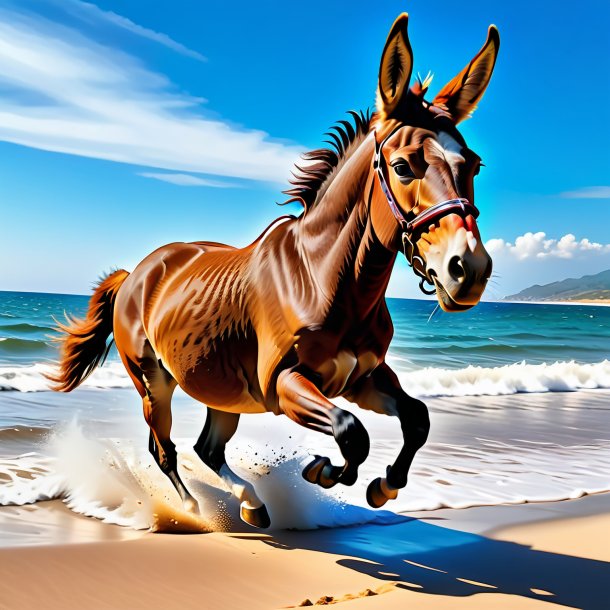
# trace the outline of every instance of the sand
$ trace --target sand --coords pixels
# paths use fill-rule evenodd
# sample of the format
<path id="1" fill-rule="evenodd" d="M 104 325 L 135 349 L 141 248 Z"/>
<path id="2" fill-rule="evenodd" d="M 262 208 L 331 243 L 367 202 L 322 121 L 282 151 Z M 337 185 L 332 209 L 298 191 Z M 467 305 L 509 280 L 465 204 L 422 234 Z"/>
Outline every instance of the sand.
<path id="1" fill-rule="evenodd" d="M 40 608 L 75 610 L 164 608 L 169 610 L 270 609 L 297 607 L 305 601 L 355 610 L 406 608 L 479 608 L 484 610 L 557 607 L 608 609 L 610 576 L 610 492 L 573 500 L 402 513 L 400 521 L 312 531 L 259 531 L 231 522 L 232 532 L 184 535 L 152 533 L 109 524 L 71 512 L 61 500 L 0 508 L 0 610 Z M 451 452 L 453 468 L 458 462 L 460 447 L 471 451 L 475 475 L 455 481 L 459 499 L 469 492 L 475 501 L 502 476 L 482 477 L 488 470 L 497 470 L 514 447 L 511 473 L 519 459 L 518 489 L 527 497 L 567 497 L 574 494 L 576 479 L 587 489 L 608 489 L 604 443 L 594 440 L 607 435 L 608 391 L 589 390 L 569 393 L 518 394 L 496 397 L 453 397 L 428 401 L 435 424 L 421 462 L 429 469 L 436 451 Z M 85 437 L 67 436 L 68 463 L 77 462 L 86 479 L 113 481 L 112 471 Z M 83 390 L 52 406 L 67 413 L 89 403 L 94 410 L 102 398 L 113 414 L 131 392 Z M 40 394 L 6 394 L 7 412 L 41 418 Z M 289 511 L 299 497 L 326 516 L 330 504 L 313 502 L 311 494 L 300 495 L 269 497 L 271 515 Z M 388 509 L 403 510 L 426 471 L 417 466 L 408 487 Z M 76 494 L 83 481 L 79 478 L 66 488 L 88 509 L 114 494 Z M 369 477 L 388 461 L 380 444 L 371 450 Z M 181 435 L 192 436 L 193 418 L 179 399 Z M 385 429 L 372 420 L 366 422 L 373 438 L 385 438 Z M 115 428 L 97 423 L 92 429 L 104 437 L 115 437 Z M 489 439 L 513 443 L 496 455 Z M 240 452 L 248 448 L 248 423 L 241 430 Z M 592 472 L 597 472 L 599 487 L 585 485 Z M 290 474 L 280 481 L 296 486 L 302 480 Z M 28 435 L 24 446 L 16 444 L 16 454 L 32 449 Z M 200 488 L 205 498 L 216 491 L 209 485 Z M 133 408 L 134 425 L 140 430 L 139 412 Z M 145 437 L 137 441 L 146 452 Z M 529 469 L 539 474 L 528 480 Z M 253 421 L 253 434 L 261 431 Z M 352 506 L 352 516 L 362 509 Z"/>
<path id="2" fill-rule="evenodd" d="M 351 610 L 383 608 L 544 608 L 550 601 L 556 607 L 604 608 L 608 598 L 606 586 L 610 579 L 610 493 L 571 501 L 425 512 L 393 525 L 368 525 L 306 532 L 282 531 L 269 534 L 255 532 L 178 535 L 135 532 L 87 518 L 75 518 L 59 501 L 40 503 L 34 507 L 0 509 L 0 525 L 12 522 L 16 541 L 31 545 L 0 549 L 0 609 L 46 608 L 79 609 L 114 608 L 247 609 L 296 607 L 304 603 L 337 605 Z M 63 517 L 72 523 L 74 544 L 49 543 L 50 532 L 64 528 Z"/>

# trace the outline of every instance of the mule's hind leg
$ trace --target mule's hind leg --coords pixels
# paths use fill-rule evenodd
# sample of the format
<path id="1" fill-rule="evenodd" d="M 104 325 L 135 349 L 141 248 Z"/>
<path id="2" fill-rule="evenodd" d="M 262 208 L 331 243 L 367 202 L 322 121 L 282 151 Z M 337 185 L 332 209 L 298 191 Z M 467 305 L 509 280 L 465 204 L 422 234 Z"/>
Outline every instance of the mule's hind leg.
<path id="1" fill-rule="evenodd" d="M 344 467 L 333 466 L 328 458 L 318 456 L 303 472 L 304 479 L 328 489 L 337 483 L 353 485 L 357 479 L 358 468 L 368 456 L 369 448 L 369 437 L 361 422 L 352 414 L 337 407 L 326 398 L 311 380 L 306 377 L 306 371 L 293 370 L 283 371 L 278 378 L 277 389 L 280 411 L 301 425 L 334 437 L 345 460 Z"/>
<path id="2" fill-rule="evenodd" d="M 208 408 L 205 425 L 194 449 L 204 463 L 220 476 L 231 489 L 233 493 L 241 502 L 240 511 L 241 518 L 246 522 L 255 527 L 266 528 L 270 526 L 270 519 L 265 506 L 256 494 L 252 485 L 233 472 L 226 463 L 225 452 L 226 445 L 236 432 L 239 420 L 239 414 L 220 411 Z"/>
<path id="3" fill-rule="evenodd" d="M 145 419 L 150 428 L 149 443 L 149 450 L 162 471 L 171 481 L 181 498 L 184 509 L 195 513 L 199 512 L 198 503 L 189 492 L 180 478 L 177 468 L 177 454 L 175 446 L 170 437 L 172 421 L 171 406 L 171 398 L 176 385 L 175 381 L 156 359 L 146 358 L 141 365 L 142 376 L 145 392 L 143 399 L 143 410 Z"/>

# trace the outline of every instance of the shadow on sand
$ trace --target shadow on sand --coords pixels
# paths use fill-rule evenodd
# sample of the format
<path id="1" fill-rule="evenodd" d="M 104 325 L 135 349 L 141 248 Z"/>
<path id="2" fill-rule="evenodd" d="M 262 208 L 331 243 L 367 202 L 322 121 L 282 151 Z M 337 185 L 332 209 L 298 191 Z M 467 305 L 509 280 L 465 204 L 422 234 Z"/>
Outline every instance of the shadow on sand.
<path id="1" fill-rule="evenodd" d="M 448 596 L 466 596 L 481 592 L 510 594 L 578 608 L 599 609 L 610 607 L 610 563 L 535 550 L 520 544 L 493 540 L 482 536 L 449 529 L 406 517 L 403 522 L 390 525 L 373 524 L 351 527 L 300 532 L 275 532 L 265 542 L 279 549 L 303 549 L 345 555 L 338 564 L 384 581 L 398 582 L 398 587 L 429 594 Z"/>

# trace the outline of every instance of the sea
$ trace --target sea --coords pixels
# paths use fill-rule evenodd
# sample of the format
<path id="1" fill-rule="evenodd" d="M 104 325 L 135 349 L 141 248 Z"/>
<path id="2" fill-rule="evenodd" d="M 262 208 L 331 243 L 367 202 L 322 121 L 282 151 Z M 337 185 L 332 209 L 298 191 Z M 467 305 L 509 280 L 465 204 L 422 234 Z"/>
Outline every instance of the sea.
<path id="1" fill-rule="evenodd" d="M 387 299 L 396 332 L 387 357 L 406 391 L 428 403 L 432 426 L 429 441 L 414 460 L 407 488 L 381 510 L 368 509 L 365 498 L 367 483 L 383 474 L 402 446 L 398 420 L 359 409 L 341 399 L 336 403 L 358 415 L 371 436 L 371 451 L 355 485 L 324 490 L 305 482 L 299 474 L 314 454 L 324 454 L 340 464 L 340 455 L 332 438 L 303 429 L 285 417 L 268 414 L 242 416 L 238 432 L 226 448 L 230 467 L 253 483 L 269 510 L 273 527 L 302 529 L 387 521 L 414 511 L 569 499 L 610 490 L 610 312 L 609 306 L 484 302 L 466 313 L 446 314 L 431 301 Z M 106 363 L 70 395 L 51 392 L 44 374 L 51 371 L 58 356 L 54 321 L 86 314 L 88 296 L 0 291 L 0 507 L 22 507 L 50 501 L 62 502 L 72 513 L 134 529 L 189 531 L 193 528 L 229 530 L 239 527 L 239 507 L 225 485 L 199 461 L 191 448 L 206 420 L 206 407 L 177 390 L 173 405 L 173 438 L 178 446 L 181 474 L 199 502 L 202 515 L 196 519 L 182 514 L 178 496 L 147 453 L 148 431 L 141 412 L 141 402 L 113 349 Z"/>

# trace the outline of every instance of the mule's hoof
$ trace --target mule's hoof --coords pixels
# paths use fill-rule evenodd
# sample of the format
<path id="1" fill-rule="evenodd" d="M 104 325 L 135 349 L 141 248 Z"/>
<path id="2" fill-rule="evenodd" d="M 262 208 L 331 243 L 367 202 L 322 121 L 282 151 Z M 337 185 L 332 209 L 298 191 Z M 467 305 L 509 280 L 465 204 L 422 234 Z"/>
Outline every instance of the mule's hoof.
<path id="1" fill-rule="evenodd" d="M 344 485 L 348 486 L 352 486 L 356 483 L 358 476 L 357 469 L 350 469 L 344 471 L 339 478 L 339 482 Z"/>
<path id="2" fill-rule="evenodd" d="M 333 466 L 328 458 L 319 456 L 315 456 L 315 459 L 303 469 L 302 475 L 308 482 L 319 485 L 322 487 L 327 489 L 333 487 L 337 482 L 338 476 L 334 476 L 336 471 L 340 471 L 341 470 Z"/>
<path id="3" fill-rule="evenodd" d="M 369 484 L 366 494 L 366 498 L 369 505 L 374 508 L 381 508 L 388 500 L 397 498 L 398 490 L 396 489 L 389 488 L 385 479 L 378 477 Z"/>
<path id="4" fill-rule="evenodd" d="M 183 501 L 183 507 L 184 511 L 191 513 L 195 515 L 200 515 L 200 510 L 198 502 L 193 497 L 189 497 Z"/>
<path id="5" fill-rule="evenodd" d="M 240 516 L 243 521 L 254 527 L 265 529 L 269 527 L 271 523 L 268 512 L 264 504 L 259 507 L 255 508 L 250 507 L 246 502 L 242 502 L 240 509 Z"/>

